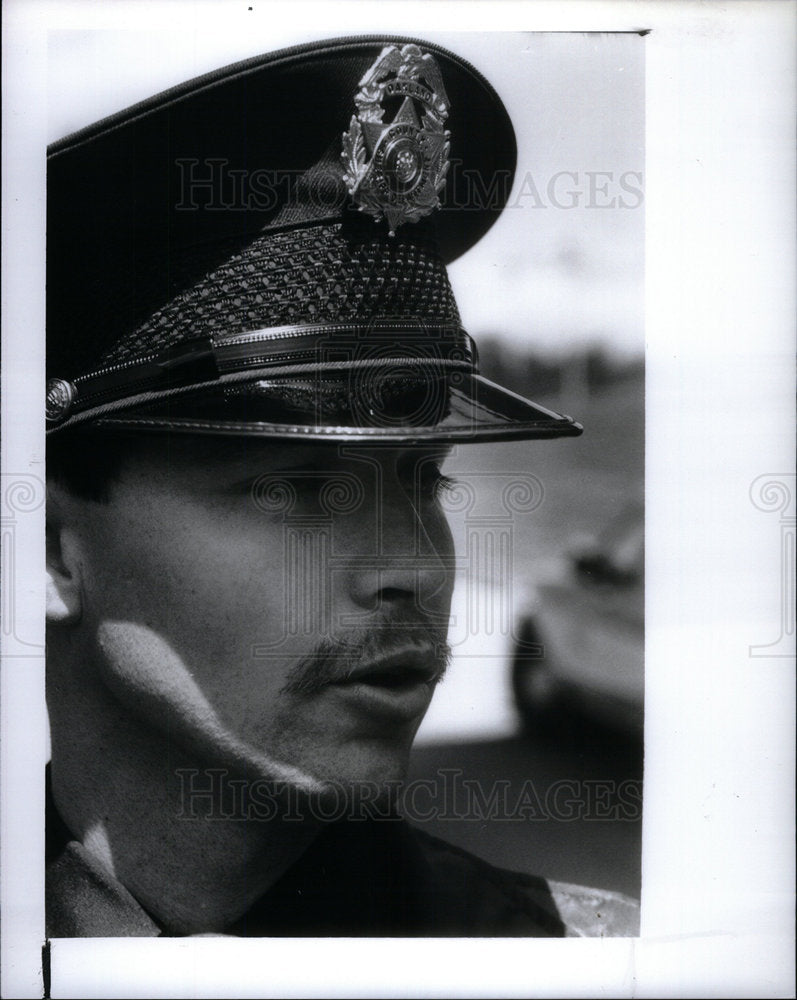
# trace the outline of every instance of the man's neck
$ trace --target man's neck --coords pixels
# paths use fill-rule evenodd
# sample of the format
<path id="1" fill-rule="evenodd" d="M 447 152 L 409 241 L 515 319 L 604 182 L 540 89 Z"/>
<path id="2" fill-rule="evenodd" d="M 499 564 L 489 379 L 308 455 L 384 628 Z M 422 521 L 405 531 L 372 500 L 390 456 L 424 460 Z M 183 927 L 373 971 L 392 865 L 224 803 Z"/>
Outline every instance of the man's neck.
<path id="1" fill-rule="evenodd" d="M 181 934 L 221 932 L 238 918 L 300 857 L 318 833 L 320 825 L 307 816 L 287 822 L 275 801 L 267 809 L 253 810 L 245 792 L 249 779 L 232 775 L 220 767 L 196 762 L 156 734 L 139 732 L 122 715 L 104 714 L 103 725 L 95 725 L 64 747 L 54 734 L 52 777 L 54 804 L 71 832 L 110 874 L 117 878 L 167 932 Z"/>

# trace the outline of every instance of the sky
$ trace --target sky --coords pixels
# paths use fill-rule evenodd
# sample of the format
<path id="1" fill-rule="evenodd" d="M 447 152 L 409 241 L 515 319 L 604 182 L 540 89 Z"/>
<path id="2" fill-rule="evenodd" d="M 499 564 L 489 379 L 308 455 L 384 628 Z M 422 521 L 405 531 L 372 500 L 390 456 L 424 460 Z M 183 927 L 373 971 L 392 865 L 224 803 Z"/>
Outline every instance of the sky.
<path id="1" fill-rule="evenodd" d="M 518 169 L 508 207 L 482 241 L 450 266 L 449 273 L 466 330 L 477 338 L 488 334 L 512 346 L 554 353 L 597 342 L 626 356 L 644 351 L 644 38 L 634 33 L 458 33 L 426 35 L 470 60 L 495 87 L 507 107 L 518 138 Z M 48 39 L 48 142 L 187 79 L 250 56 L 318 37 L 276 24 L 254 32 L 206 32 L 196 25 L 190 30 L 53 30 Z"/>

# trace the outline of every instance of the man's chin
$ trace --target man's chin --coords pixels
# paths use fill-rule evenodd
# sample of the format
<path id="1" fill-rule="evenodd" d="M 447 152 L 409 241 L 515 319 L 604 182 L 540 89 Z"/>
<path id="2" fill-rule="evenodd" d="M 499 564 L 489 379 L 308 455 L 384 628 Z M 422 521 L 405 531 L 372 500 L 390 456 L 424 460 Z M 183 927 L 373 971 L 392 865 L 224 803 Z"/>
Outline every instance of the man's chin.
<path id="1" fill-rule="evenodd" d="M 363 789 L 389 788 L 402 783 L 406 778 L 409 765 L 409 747 L 380 748 L 379 753 L 364 753 L 354 746 L 342 752 L 323 755 L 319 760 L 305 759 L 298 769 L 304 773 L 306 781 L 301 783 L 308 793 L 323 796 L 349 794 L 364 794 Z"/>
<path id="2" fill-rule="evenodd" d="M 401 732 L 374 738 L 334 732 L 286 733 L 277 741 L 252 737 L 247 744 L 237 739 L 233 753 L 229 740 L 185 748 L 188 764 L 201 772 L 207 784 L 221 773 L 224 785 L 230 784 L 229 798 L 262 799 L 267 805 L 264 815 L 289 814 L 295 812 L 298 804 L 317 803 L 311 811 L 326 820 L 367 812 L 370 804 L 381 814 L 396 799 L 407 775 L 412 742 L 417 724 Z"/>
<path id="3" fill-rule="evenodd" d="M 372 816 L 385 817 L 393 813 L 408 772 L 410 747 L 381 747 L 366 753 L 364 748 L 350 746 L 336 753 L 328 751 L 317 756 L 294 758 L 301 761 L 290 783 L 278 783 L 282 789 L 280 811 L 300 805 L 312 816 L 323 821 L 343 819 L 366 819 Z"/>
<path id="4" fill-rule="evenodd" d="M 305 781 L 284 782 L 263 777 L 254 780 L 230 782 L 239 787 L 237 818 L 245 818 L 249 820 L 299 822 L 308 821 L 320 824 L 343 821 L 387 820 L 400 815 L 399 805 L 403 791 L 405 777 L 403 771 L 396 770 L 388 777 L 382 774 L 321 778 L 316 775 L 308 775 Z"/>
<path id="5" fill-rule="evenodd" d="M 312 817 L 325 822 L 342 821 L 358 821 L 393 818 L 399 814 L 399 804 L 405 776 L 381 780 L 372 779 L 350 780 L 336 780 L 327 782 L 321 792 L 308 797 L 308 803 Z"/>
<path id="6" fill-rule="evenodd" d="M 297 780 L 309 791 L 321 791 L 324 786 L 374 785 L 404 781 L 408 770 L 411 750 L 421 719 L 421 715 L 401 725 L 376 727 L 372 729 L 348 724 L 346 717 L 331 720 L 327 717 L 287 721 L 279 717 L 268 734 L 263 733 L 264 763 L 266 768 L 276 763 L 278 770 L 292 769 Z"/>

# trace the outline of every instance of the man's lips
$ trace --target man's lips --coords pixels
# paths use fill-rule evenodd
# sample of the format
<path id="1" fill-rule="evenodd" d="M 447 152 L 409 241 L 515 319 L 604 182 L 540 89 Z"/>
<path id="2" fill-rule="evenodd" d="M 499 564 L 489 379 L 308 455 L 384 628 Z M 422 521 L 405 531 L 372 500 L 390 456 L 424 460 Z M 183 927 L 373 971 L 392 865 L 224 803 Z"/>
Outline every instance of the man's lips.
<path id="1" fill-rule="evenodd" d="M 390 634 L 386 628 L 353 629 L 337 639 L 324 639 L 290 670 L 281 689 L 285 695 L 306 698 L 331 690 L 335 691 L 367 685 L 377 688 L 431 686 L 443 677 L 450 657 L 450 648 L 438 630 L 430 627 L 408 629 L 405 622 L 400 635 Z M 389 631 L 395 631 L 395 623 Z"/>
<path id="2" fill-rule="evenodd" d="M 390 688 L 423 684 L 430 685 L 440 678 L 440 670 L 436 667 L 433 651 L 429 649 L 409 649 L 392 653 L 358 666 L 336 684 L 346 685 L 357 683 L 365 683 Z"/>
<path id="3" fill-rule="evenodd" d="M 419 717 L 426 711 L 435 685 L 442 675 L 432 650 L 411 649 L 393 653 L 359 665 L 344 678 L 329 684 L 329 690 L 337 694 L 354 711 L 372 718 L 377 717 L 386 721 L 408 722 Z"/>

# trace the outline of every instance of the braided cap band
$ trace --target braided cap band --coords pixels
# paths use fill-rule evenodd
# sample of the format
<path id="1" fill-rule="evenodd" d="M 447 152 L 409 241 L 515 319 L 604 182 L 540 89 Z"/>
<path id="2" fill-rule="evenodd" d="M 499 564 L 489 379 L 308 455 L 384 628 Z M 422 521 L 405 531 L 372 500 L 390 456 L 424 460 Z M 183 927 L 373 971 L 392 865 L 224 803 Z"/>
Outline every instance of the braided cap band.
<path id="1" fill-rule="evenodd" d="M 365 325 L 376 318 L 410 323 L 459 326 L 459 315 L 445 268 L 429 231 L 419 226 L 387 239 L 372 220 L 352 215 L 343 221 L 262 234 L 244 247 L 231 251 L 223 262 L 156 311 L 132 333 L 124 337 L 106 351 L 98 367 L 130 361 L 200 336 L 226 336 L 258 329 L 295 325 L 340 324 Z M 182 285 L 182 273 L 193 274 L 202 255 L 215 259 L 226 249 L 216 244 L 180 252 L 170 263 L 174 287 Z"/>

